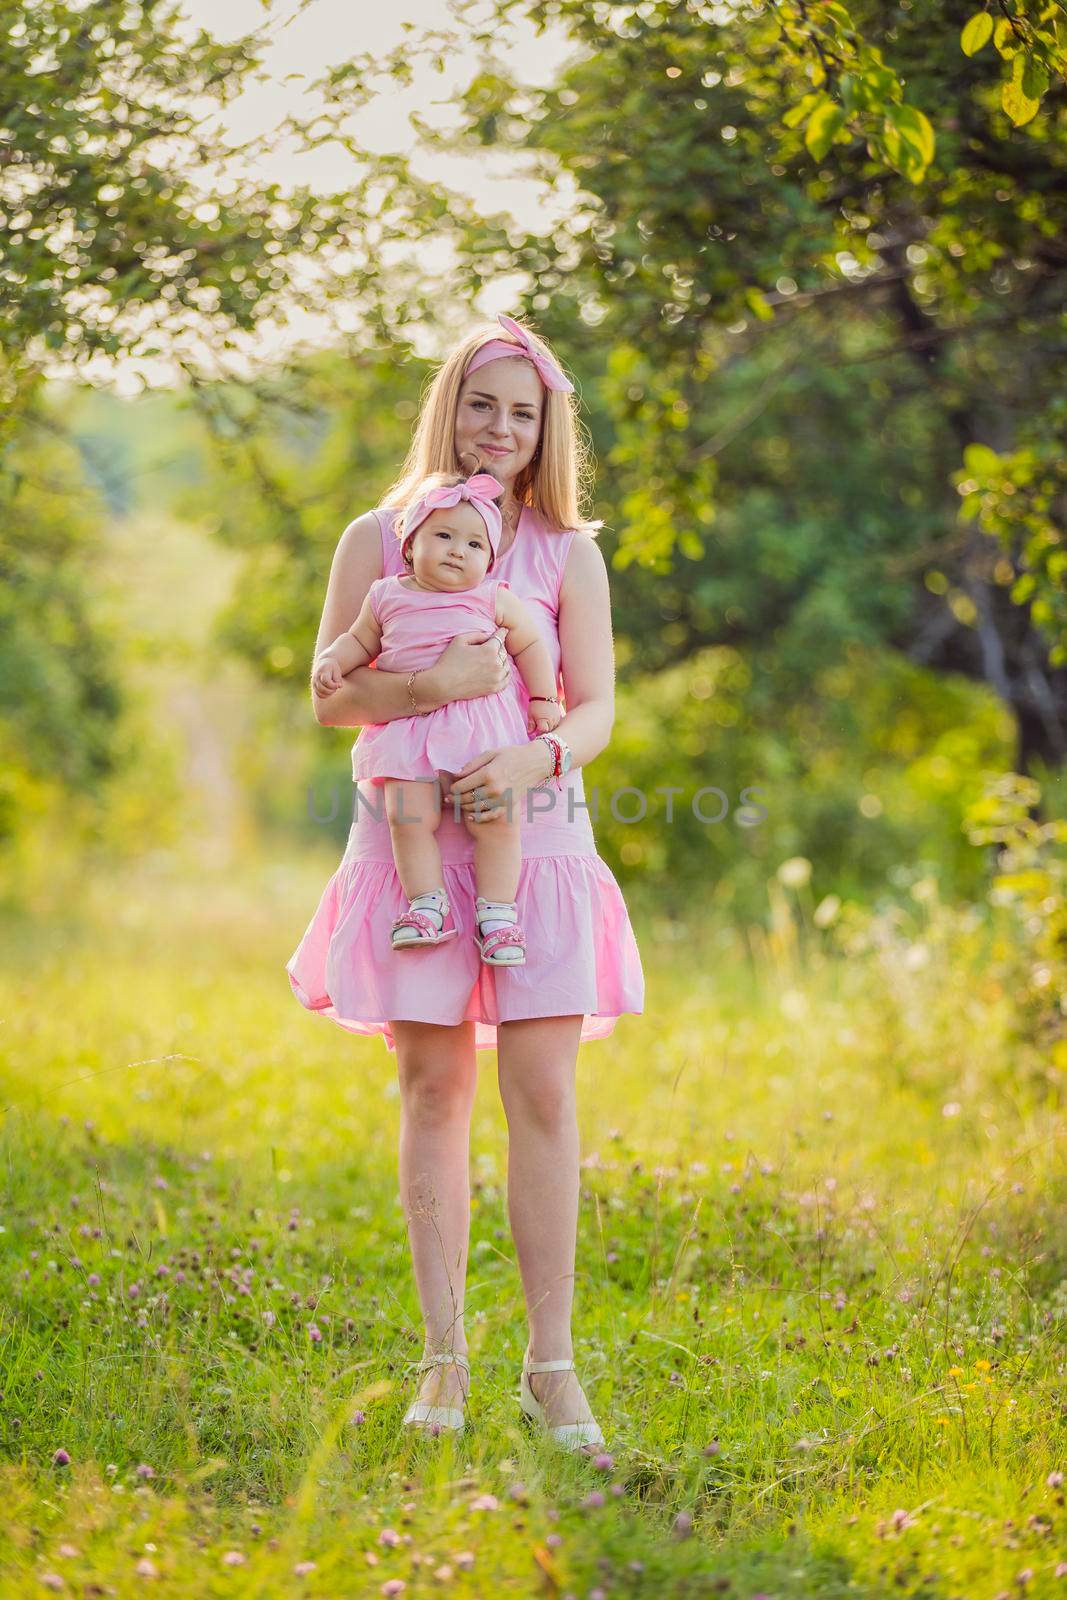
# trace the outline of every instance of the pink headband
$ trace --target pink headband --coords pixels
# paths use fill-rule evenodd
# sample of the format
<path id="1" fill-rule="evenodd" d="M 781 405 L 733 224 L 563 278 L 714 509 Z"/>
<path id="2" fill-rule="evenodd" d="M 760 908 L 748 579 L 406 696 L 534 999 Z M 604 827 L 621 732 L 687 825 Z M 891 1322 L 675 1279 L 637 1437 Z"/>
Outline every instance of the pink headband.
<path id="1" fill-rule="evenodd" d="M 492 339 L 478 349 L 467 365 L 463 377 L 469 376 L 483 365 L 493 360 L 510 357 L 527 359 L 532 362 L 546 388 L 571 393 L 575 387 L 564 375 L 555 362 L 535 349 L 528 335 L 514 319 L 500 313 L 497 320 L 505 330 L 511 333 L 518 342 L 518 346 L 510 341 L 497 338 Z"/>
<path id="2" fill-rule="evenodd" d="M 457 505 L 461 499 L 469 501 L 479 513 L 484 521 L 492 555 L 494 559 L 502 525 L 501 513 L 493 500 L 504 491 L 504 485 L 489 473 L 477 473 L 457 485 L 433 487 L 411 507 L 404 516 L 399 536 L 403 542 L 411 535 L 433 510 Z"/>

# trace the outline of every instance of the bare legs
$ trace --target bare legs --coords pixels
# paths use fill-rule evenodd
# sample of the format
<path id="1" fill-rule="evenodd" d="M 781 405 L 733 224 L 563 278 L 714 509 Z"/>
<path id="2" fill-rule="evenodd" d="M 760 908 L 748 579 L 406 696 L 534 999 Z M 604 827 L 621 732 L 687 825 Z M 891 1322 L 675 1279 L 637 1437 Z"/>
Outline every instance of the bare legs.
<path id="1" fill-rule="evenodd" d="M 443 869 L 436 832 L 441 820 L 441 781 L 387 779 L 385 785 L 385 806 L 397 872 L 403 889 L 409 900 L 443 886 Z M 490 819 L 477 823 L 464 819 L 475 846 L 473 854 L 477 892 L 488 900 L 508 902 L 515 900 L 521 864 L 520 821 L 516 813 L 510 822 L 503 808 Z"/>
<path id="2" fill-rule="evenodd" d="M 509 1129 L 508 1203 L 510 1220 L 526 1299 L 532 1361 L 567 1358 L 573 1355 L 571 1329 L 579 1187 L 579 1139 L 576 1114 L 575 1069 L 582 1019 L 581 1015 L 506 1022 L 497 1027 L 500 1090 Z M 530 1385 L 552 1425 L 589 1420 L 592 1415 L 575 1372 L 533 1374 Z"/>
<path id="3" fill-rule="evenodd" d="M 441 816 L 441 793 L 438 781 L 387 779 L 385 783 L 385 807 L 397 872 L 403 889 L 409 900 L 443 886 L 443 870 L 436 832 Z"/>
<path id="4" fill-rule="evenodd" d="M 493 813 L 491 820 L 476 823 L 465 817 L 466 827 L 474 842 L 473 855 L 477 893 L 485 899 L 500 902 L 514 902 L 517 893 L 521 864 L 520 822 L 517 813 L 510 822 L 505 808 Z"/>
<path id="5" fill-rule="evenodd" d="M 399 1020 L 391 1025 L 395 1040 L 401 1103 L 399 1155 L 399 1183 L 425 1331 L 425 1354 L 446 1350 L 466 1354 L 467 1346 L 463 1317 L 470 1214 L 469 1167 L 469 1128 L 476 1083 L 473 1022 L 450 1027 Z M 453 1364 L 428 1371 L 418 1395 L 430 1404 L 460 1405 L 467 1378 Z"/>
<path id="6" fill-rule="evenodd" d="M 497 1036 L 500 1091 L 509 1130 L 508 1206 L 528 1312 L 533 1360 L 565 1358 L 572 1354 L 571 1327 L 579 1182 L 575 1067 L 582 1017 L 570 1016 L 500 1023 Z M 414 1271 L 425 1327 L 425 1351 L 467 1351 L 463 1314 L 469 1231 L 469 1128 L 477 1075 L 472 1022 L 454 1027 L 399 1021 L 393 1023 L 401 1098 L 400 1191 L 406 1217 Z M 589 1420 L 591 1413 L 575 1373 L 534 1374 L 530 1382 L 552 1425 Z M 459 1368 L 448 1366 L 427 1372 L 418 1397 L 432 1404 L 459 1404 L 467 1381 Z"/>

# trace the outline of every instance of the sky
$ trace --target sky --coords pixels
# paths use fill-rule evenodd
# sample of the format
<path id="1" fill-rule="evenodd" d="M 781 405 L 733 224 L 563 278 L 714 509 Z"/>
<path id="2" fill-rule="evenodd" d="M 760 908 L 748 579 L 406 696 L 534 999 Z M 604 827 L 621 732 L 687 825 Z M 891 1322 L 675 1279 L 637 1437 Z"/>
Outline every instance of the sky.
<path id="1" fill-rule="evenodd" d="M 407 37 L 401 24 L 411 22 L 419 30 L 457 28 L 446 0 L 315 0 L 301 12 L 298 0 L 264 6 L 260 0 L 181 0 L 189 25 L 207 29 L 217 40 L 231 39 L 267 23 L 272 41 L 262 63 L 270 81 L 251 85 L 221 115 L 228 136 L 235 144 L 271 130 L 288 114 L 308 115 L 314 104 L 307 86 L 331 65 L 365 52 L 384 55 Z M 547 197 L 544 187 L 522 173 L 519 155 L 505 149 L 469 159 L 425 151 L 412 163 L 417 175 L 477 198 L 487 212 L 509 211 L 522 226 L 549 225 L 561 199 Z M 407 118 L 414 108 L 435 122 L 447 118 L 447 107 L 428 103 L 446 101 L 470 78 L 478 56 L 467 49 L 442 73 L 418 66 L 410 89 L 384 92 L 350 118 L 346 131 L 373 152 L 411 152 L 418 139 Z M 517 82 L 549 83 L 575 46 L 559 32 L 538 33 L 520 18 L 495 48 L 513 66 Z M 269 177 L 283 184 L 306 183 L 323 190 L 339 189 L 354 181 L 352 158 L 338 147 L 307 154 L 281 150 L 271 159 Z M 170 363 L 154 360 L 114 364 L 102 358 L 89 375 L 130 394 L 143 385 L 174 381 Z M 307 315 L 294 313 L 288 330 L 261 331 L 254 343 L 258 355 L 278 353 L 295 340 L 325 333 Z M 472 319 L 512 310 L 521 279 L 512 277 L 487 286 L 472 309 Z M 434 354 L 432 332 L 418 353 Z"/>

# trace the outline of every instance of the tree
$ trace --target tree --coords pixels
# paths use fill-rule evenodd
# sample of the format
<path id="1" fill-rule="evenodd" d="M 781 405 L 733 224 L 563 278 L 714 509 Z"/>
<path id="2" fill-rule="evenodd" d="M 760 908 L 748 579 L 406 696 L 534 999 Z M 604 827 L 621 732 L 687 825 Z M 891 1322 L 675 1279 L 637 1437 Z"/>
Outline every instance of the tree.
<path id="1" fill-rule="evenodd" d="M 740 366 L 763 371 L 770 391 L 781 381 L 760 359 L 791 335 L 790 370 L 822 386 L 814 361 L 849 364 L 859 390 L 889 424 L 915 409 L 917 390 L 931 409 L 930 471 L 913 481 L 926 506 L 904 549 L 891 531 L 853 563 L 852 582 L 878 594 L 881 638 L 920 663 L 984 680 L 1011 706 L 1019 731 L 1018 765 L 1059 764 L 1067 751 L 1067 676 L 1051 653 L 1066 641 L 1044 629 L 1059 618 L 1060 564 L 1034 562 L 1033 535 L 1010 523 L 1003 545 L 982 524 L 965 452 L 978 445 L 1009 462 L 1021 437 L 1040 463 L 1051 458 L 1067 274 L 1062 80 L 1034 76 L 1026 61 L 1055 66 L 1062 42 L 1062 7 L 1035 12 L 1006 0 L 1002 13 L 1029 31 L 1024 52 L 997 26 L 998 50 L 960 48 L 974 0 L 881 5 L 714 8 L 668 0 L 642 6 L 589 6 L 581 0 L 494 0 L 491 23 L 467 30 L 486 52 L 446 131 L 415 119 L 428 144 L 462 152 L 504 147 L 573 202 L 562 225 L 529 234 L 453 194 L 446 201 L 393 157 L 380 175 L 388 190 L 386 238 L 419 239 L 446 226 L 457 250 L 455 285 L 472 297 L 501 273 L 526 274 L 528 308 L 593 380 L 603 417 L 607 512 L 619 528 L 615 563 L 641 590 L 641 569 L 660 578 L 674 561 L 714 561 L 713 527 L 728 451 L 748 436 L 720 413 L 719 395 Z M 541 89 L 518 84 L 493 51 L 514 14 L 566 25 L 577 53 L 557 83 Z M 728 637 L 762 646 L 805 612 L 808 590 L 801 571 L 788 592 L 730 625 L 698 613 L 687 578 L 677 582 L 687 649 Z M 828 62 L 814 13 L 862 47 L 858 71 Z M 1019 72 L 1042 105 L 1024 118 L 1005 111 L 1003 76 Z M 1063 518 L 1043 473 L 1044 540 L 1055 554 Z M 372 63 L 358 59 L 330 75 L 340 107 L 346 80 L 364 88 Z M 812 89 L 829 92 L 836 110 L 814 137 Z M 415 42 L 375 69 L 410 74 Z M 377 289 L 394 320 L 409 308 L 385 281 Z M 871 137 L 879 104 L 892 132 Z M 862 84 L 888 62 L 878 95 Z M 754 417 L 766 410 L 766 394 L 748 396 Z M 421 46 L 440 56 L 441 34 Z M 921 117 L 886 109 L 908 103 Z"/>
<path id="2" fill-rule="evenodd" d="M 0 708 L 0 735 L 10 778 L 76 788 L 111 768 L 121 703 L 109 641 L 94 621 L 86 581 L 99 528 L 68 452 L 54 441 L 58 414 L 41 401 L 41 375 L 59 359 L 81 371 L 96 356 L 153 357 L 161 352 L 181 365 L 211 360 L 294 300 L 321 309 L 335 284 L 336 252 L 359 232 L 359 194 L 321 195 L 262 182 L 240 164 L 287 135 L 310 143 L 314 131 L 294 118 L 265 138 L 234 152 L 219 129 L 217 115 L 257 71 L 266 26 L 226 45 L 184 26 L 179 6 L 159 0 L 24 1 L 6 7 L 0 38 L 0 510 L 0 574 L 4 583 L 4 700 Z M 26 808 L 10 804 L 5 812 L 13 832 Z M 63 516 L 55 503 L 60 483 L 73 502 Z M 359 287 L 360 267 L 344 266 L 346 283 Z"/>
<path id="3" fill-rule="evenodd" d="M 3 133 L 0 197 L 6 225 L 0 268 L 5 292 L 0 347 L 10 370 L 39 371 L 57 351 L 79 366 L 94 354 L 202 356 L 297 300 L 321 307 L 329 294 L 331 251 L 355 238 L 358 196 L 352 193 L 319 195 L 304 187 L 287 191 L 256 176 L 250 162 L 288 135 L 310 144 L 314 130 L 296 118 L 237 149 L 227 143 L 217 116 L 257 74 L 268 24 L 226 45 L 184 25 L 180 5 L 162 0 L 97 0 L 93 5 L 62 0 L 9 5 L 0 39 L 0 99 Z M 309 262 L 323 263 L 309 283 Z"/>

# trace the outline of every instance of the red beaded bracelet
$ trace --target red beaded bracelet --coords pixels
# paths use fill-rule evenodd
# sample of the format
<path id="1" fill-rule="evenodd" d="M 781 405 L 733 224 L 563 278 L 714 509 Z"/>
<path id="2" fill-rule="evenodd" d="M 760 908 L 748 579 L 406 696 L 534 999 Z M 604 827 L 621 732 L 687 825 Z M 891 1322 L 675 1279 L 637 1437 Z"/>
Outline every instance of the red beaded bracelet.
<path id="1" fill-rule="evenodd" d="M 557 789 L 562 790 L 561 776 L 562 772 L 562 747 L 559 741 L 549 733 L 543 732 L 536 736 L 539 740 L 548 743 L 553 755 L 553 770 L 544 781 L 555 780 Z"/>

